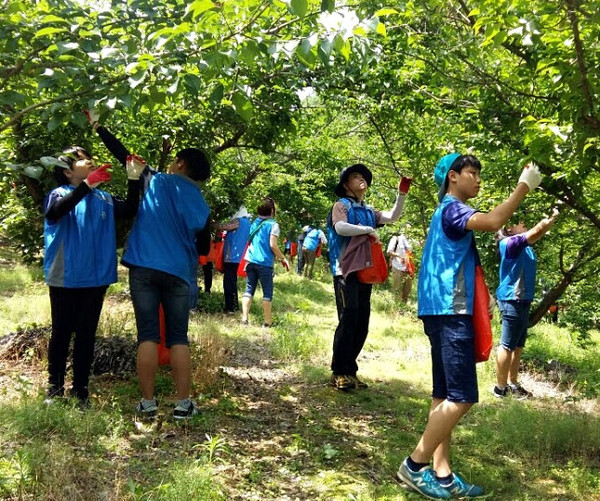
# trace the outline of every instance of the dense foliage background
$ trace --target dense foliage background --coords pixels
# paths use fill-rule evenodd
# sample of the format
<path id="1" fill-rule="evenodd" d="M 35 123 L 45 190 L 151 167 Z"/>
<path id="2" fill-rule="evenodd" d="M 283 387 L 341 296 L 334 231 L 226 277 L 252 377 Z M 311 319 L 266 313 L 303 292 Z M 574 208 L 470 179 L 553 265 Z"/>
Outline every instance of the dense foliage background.
<path id="1" fill-rule="evenodd" d="M 414 181 L 401 225 L 383 231 L 388 235 L 408 221 L 412 238 L 423 243 L 436 199 L 431 172 L 438 158 L 449 151 L 471 152 L 482 160 L 485 186 L 473 204 L 486 211 L 507 196 L 514 187 L 523 164 L 533 158 L 545 173 L 541 188 L 528 197 L 519 216 L 532 225 L 560 201 L 562 216 L 549 236 L 536 245 L 539 261 L 539 305 L 532 314 L 534 324 L 558 298 L 564 306 L 560 321 L 574 325 L 584 342 L 587 330 L 597 325 L 599 246 L 599 118 L 598 109 L 600 2 L 521 0 L 425 0 L 389 3 L 366 0 L 349 3 L 332 0 L 237 0 L 233 2 L 165 0 L 159 4 L 146 0 L 91 2 L 5 0 L 0 18 L 0 222 L 2 233 L 27 261 L 39 259 L 42 229 L 41 200 L 53 183 L 48 169 L 39 159 L 74 143 L 90 148 L 101 161 L 112 160 L 81 112 L 90 106 L 101 111 L 101 122 L 153 165 L 164 169 L 173 149 L 193 144 L 214 152 L 214 175 L 204 188 L 215 220 L 226 220 L 241 202 L 253 209 L 261 196 L 269 194 L 277 200 L 284 233 L 297 231 L 304 223 L 322 224 L 333 201 L 332 192 L 342 166 L 361 160 L 375 172 L 369 202 L 384 209 L 392 203 L 399 174 L 413 175 Z M 492 285 L 496 268 L 492 235 L 481 235 L 478 242 Z M 109 188 L 117 194 L 125 188 L 118 175 Z"/>

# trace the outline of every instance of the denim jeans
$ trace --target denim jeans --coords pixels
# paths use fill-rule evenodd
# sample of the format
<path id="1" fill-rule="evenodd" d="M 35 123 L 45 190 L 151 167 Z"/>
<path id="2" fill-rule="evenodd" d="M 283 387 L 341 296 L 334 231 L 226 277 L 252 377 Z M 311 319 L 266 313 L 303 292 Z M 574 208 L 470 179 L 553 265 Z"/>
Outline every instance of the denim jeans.
<path id="1" fill-rule="evenodd" d="M 472 316 L 468 315 L 428 315 L 422 317 L 425 333 L 429 338 L 431 345 L 433 390 L 432 397 L 459 403 L 478 403 L 478 391 L 474 344 L 474 334 Z"/>
<path id="2" fill-rule="evenodd" d="M 245 297 L 253 297 L 259 280 L 263 291 L 263 300 L 268 301 L 272 301 L 273 293 L 273 278 L 274 268 L 260 265 L 249 262 L 246 268 L 247 280 L 246 290 L 243 295 Z"/>
<path id="3" fill-rule="evenodd" d="M 530 301 L 521 301 L 507 300 L 509 301 L 498 300 L 498 304 L 501 315 L 501 336 L 500 345 L 511 352 L 516 348 L 525 346 L 529 319 Z"/>
<path id="4" fill-rule="evenodd" d="M 187 335 L 188 329 L 190 299 L 189 294 L 190 287 L 188 282 L 174 275 L 161 271 L 143 267 L 131 266 L 129 270 L 130 291 L 135 314 L 138 333 L 138 343 L 146 341 L 160 342 L 159 307 L 162 303 L 165 319 L 166 333 L 166 346 L 179 345 L 188 345 L 188 339 Z"/>

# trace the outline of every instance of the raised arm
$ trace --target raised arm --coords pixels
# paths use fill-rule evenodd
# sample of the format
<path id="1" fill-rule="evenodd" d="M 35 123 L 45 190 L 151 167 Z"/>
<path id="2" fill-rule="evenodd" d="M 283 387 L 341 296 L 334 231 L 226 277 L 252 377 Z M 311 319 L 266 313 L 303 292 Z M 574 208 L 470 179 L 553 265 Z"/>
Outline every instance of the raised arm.
<path id="1" fill-rule="evenodd" d="M 393 222 L 397 221 L 400 217 L 402 213 L 407 193 L 408 193 L 412 179 L 408 177 L 403 177 L 399 183 L 398 188 L 398 194 L 394 205 L 391 210 L 381 212 L 381 216 L 379 220 L 379 224 L 384 224 Z"/>
<path id="2" fill-rule="evenodd" d="M 540 221 L 532 228 L 525 233 L 528 244 L 532 245 L 539 240 L 542 236 L 546 234 L 553 225 L 557 218 L 558 218 L 559 212 L 557 208 L 554 208 L 551 216 L 544 218 Z"/>
<path id="3" fill-rule="evenodd" d="M 528 164 L 523 170 L 518 182 L 517 186 L 508 198 L 489 212 L 488 213 L 476 212 L 468 221 L 465 229 L 479 231 L 496 231 L 509 221 L 518 206 L 529 192 L 534 190 L 541 183 L 541 177 L 538 167 L 533 164 Z"/>
<path id="4" fill-rule="evenodd" d="M 126 164 L 127 158 L 131 153 L 116 137 L 98 122 L 99 117 L 96 111 L 92 109 L 84 111 L 88 121 L 99 136 L 107 148 L 124 167 Z"/>

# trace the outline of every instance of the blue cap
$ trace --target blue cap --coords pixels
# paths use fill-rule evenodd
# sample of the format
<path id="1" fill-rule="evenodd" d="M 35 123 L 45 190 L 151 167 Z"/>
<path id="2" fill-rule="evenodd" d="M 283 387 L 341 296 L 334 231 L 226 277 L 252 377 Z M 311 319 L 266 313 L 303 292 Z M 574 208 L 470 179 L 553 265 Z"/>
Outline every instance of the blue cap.
<path id="1" fill-rule="evenodd" d="M 435 182 L 439 189 L 438 196 L 438 200 L 441 202 L 445 194 L 445 183 L 448 172 L 456 159 L 462 155 L 458 153 L 452 153 L 444 156 L 439 160 L 435 167 L 434 174 L 434 178 Z"/>

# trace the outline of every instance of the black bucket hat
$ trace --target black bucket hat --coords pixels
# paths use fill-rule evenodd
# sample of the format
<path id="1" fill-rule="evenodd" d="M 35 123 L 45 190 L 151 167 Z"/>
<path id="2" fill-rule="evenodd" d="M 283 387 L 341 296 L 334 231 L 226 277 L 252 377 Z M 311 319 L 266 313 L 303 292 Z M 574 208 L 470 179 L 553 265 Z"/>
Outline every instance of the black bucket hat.
<path id="1" fill-rule="evenodd" d="M 342 197 L 346 197 L 346 190 L 344 184 L 352 173 L 357 172 L 362 174 L 368 186 L 370 186 L 372 182 L 372 172 L 364 165 L 359 163 L 344 168 L 340 173 L 340 178 L 339 182 L 334 191 L 337 196 Z"/>

